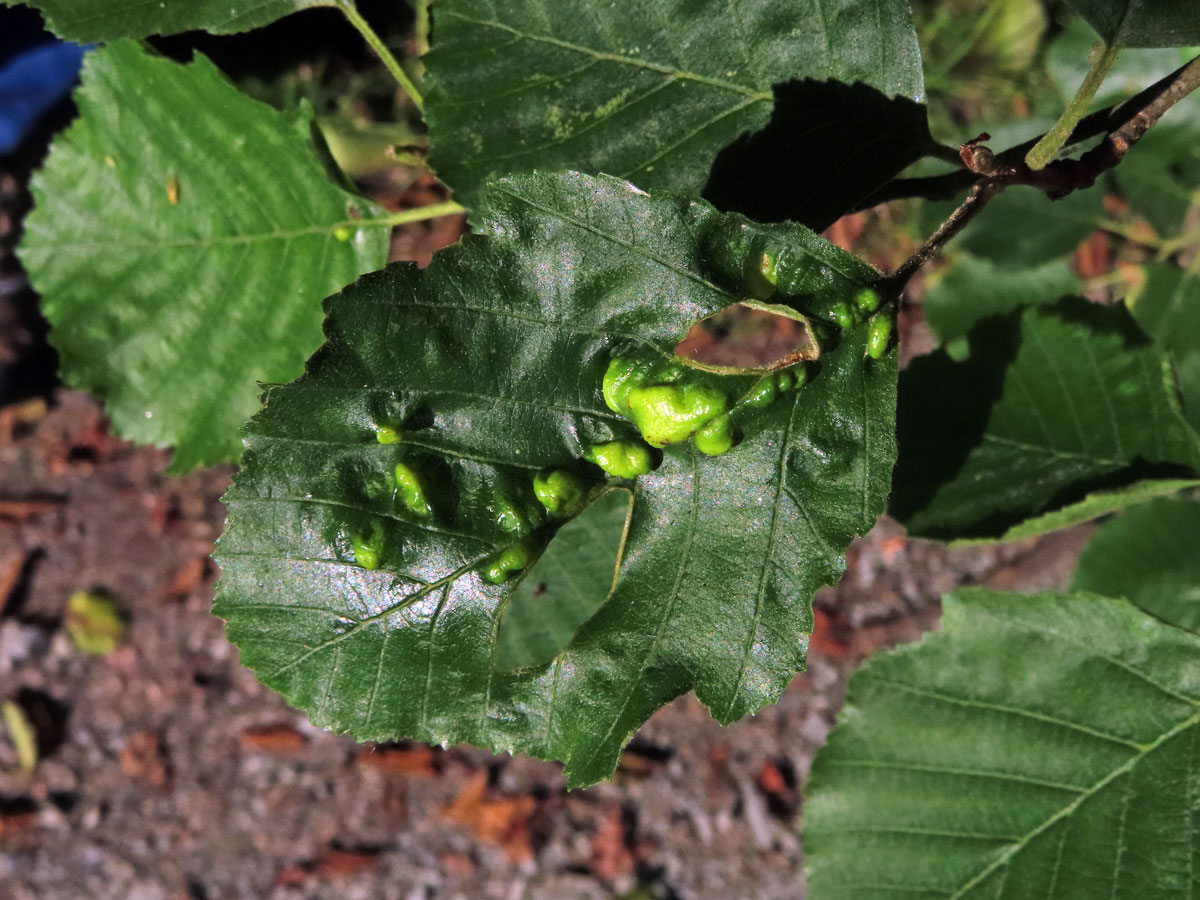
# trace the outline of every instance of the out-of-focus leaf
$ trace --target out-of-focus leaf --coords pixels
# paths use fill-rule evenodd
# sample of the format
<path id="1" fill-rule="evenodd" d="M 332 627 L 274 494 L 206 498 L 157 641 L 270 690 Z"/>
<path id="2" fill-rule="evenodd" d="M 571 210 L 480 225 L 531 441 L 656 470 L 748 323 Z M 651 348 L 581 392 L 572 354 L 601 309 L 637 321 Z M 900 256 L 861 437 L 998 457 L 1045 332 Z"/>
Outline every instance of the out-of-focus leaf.
<path id="1" fill-rule="evenodd" d="M 1200 43 L 1200 5 L 1188 0 L 1074 0 L 1066 0 L 1107 43 L 1130 47 L 1177 47 Z"/>
<path id="2" fill-rule="evenodd" d="M 1200 631 L 1200 503 L 1182 499 L 1160 499 L 1132 507 L 1103 525 L 1091 539 L 1079 559 L 1071 588 L 1127 599 L 1158 618 L 1191 631 Z"/>
<path id="3" fill-rule="evenodd" d="M 1059 258 L 1028 268 L 1014 268 L 999 265 L 963 252 L 954 256 L 950 266 L 940 273 L 926 295 L 923 305 L 926 320 L 943 343 L 967 335 L 977 321 L 993 316 L 1005 314 L 1023 306 L 1052 302 L 1079 290 L 1079 282 L 1067 259 Z"/>
<path id="4" fill-rule="evenodd" d="M 970 335 L 970 359 L 956 364 L 943 351 L 915 360 L 903 374 L 898 429 L 901 450 L 889 510 L 915 534 L 946 539 L 997 538 L 1026 520 L 1076 505 L 1090 494 L 1129 486 L 1145 478 L 1194 478 L 1200 459 L 1200 440 L 1183 418 L 1167 356 L 1147 339 L 1122 307 L 1102 307 L 1074 299 L 980 322 Z M 1104 511 L 1102 503 L 1074 509 Z"/>
<path id="5" fill-rule="evenodd" d="M 122 37 L 138 38 L 200 29 L 219 34 L 247 31 L 264 25 L 298 10 L 314 7 L 336 7 L 350 0 L 151 0 L 19 0 L 43 13 L 50 29 L 60 36 L 78 42 L 110 41 Z M 17 5 L 16 0 L 0 0 L 0 5 Z"/>
<path id="6" fill-rule="evenodd" d="M 1185 414 L 1193 426 L 1200 430 L 1200 277 L 1171 264 L 1151 263 L 1144 266 L 1145 279 L 1142 285 L 1126 299 L 1135 321 L 1169 353 L 1175 363 L 1177 382 L 1182 397 Z"/>

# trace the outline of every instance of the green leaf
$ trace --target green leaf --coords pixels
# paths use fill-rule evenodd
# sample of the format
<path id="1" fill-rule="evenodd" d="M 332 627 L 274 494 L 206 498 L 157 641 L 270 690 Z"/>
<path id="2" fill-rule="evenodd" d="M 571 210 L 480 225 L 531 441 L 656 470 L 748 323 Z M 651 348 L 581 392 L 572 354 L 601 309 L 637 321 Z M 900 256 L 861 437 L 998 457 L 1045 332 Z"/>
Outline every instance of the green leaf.
<path id="1" fill-rule="evenodd" d="M 230 516 L 217 556 L 223 571 L 215 607 L 249 667 L 319 724 L 364 739 L 408 737 L 434 742 L 459 741 L 565 761 L 571 785 L 589 784 L 612 773 L 621 747 L 652 711 L 691 688 L 724 724 L 773 701 L 804 662 L 813 591 L 841 577 L 848 540 L 871 528 L 886 494 L 894 453 L 894 350 L 879 360 L 864 359 L 869 322 L 825 343 L 818 369 L 805 386 L 739 418 L 740 442 L 721 456 L 703 456 L 689 443 L 667 445 L 658 468 L 633 482 L 633 503 L 619 576 L 608 599 L 551 665 L 509 675 L 496 665 L 496 632 L 514 583 L 488 584 L 480 572 L 515 540 L 499 524 L 534 506 L 532 476 L 545 469 L 566 470 L 603 491 L 601 472 L 581 457 L 593 444 L 637 437 L 631 425 L 604 405 L 600 386 L 612 357 L 637 349 L 666 358 L 694 322 L 743 296 L 744 286 L 722 280 L 700 248 L 726 228 L 771 239 L 794 264 L 795 297 L 852 295 L 879 273 L 799 226 L 752 226 L 700 202 L 646 194 L 619 180 L 573 175 L 527 175 L 492 187 L 483 232 L 436 256 L 428 270 L 398 264 L 365 278 L 328 302 L 327 343 L 298 383 L 267 389 L 264 411 L 249 423 L 245 464 L 225 498 Z M 422 480 L 431 515 L 415 516 L 393 499 L 389 472 L 399 459 Z M 372 570 L 353 564 L 355 541 L 370 543 Z M 551 519 L 524 539 L 535 551 L 555 529 Z M 705 375 L 743 389 L 754 377 Z"/>
<path id="2" fill-rule="evenodd" d="M 820 231 L 863 202 L 911 164 L 938 151 L 930 133 L 924 105 L 902 97 L 891 97 L 862 83 L 802 81 L 775 85 L 775 103 L 770 122 L 761 130 L 743 136 L 718 154 L 702 196 L 723 211 L 737 211 L 756 221 L 796 221 Z M 814 178 L 816 172 L 824 173 L 826 177 Z"/>
<path id="3" fill-rule="evenodd" d="M 699 194 L 718 150 L 742 134 L 766 126 L 774 104 L 772 86 L 795 78 L 863 83 L 887 94 L 919 100 L 923 93 L 920 55 L 905 3 L 895 0 L 830 0 L 817 7 L 756 0 L 731 5 L 723 0 L 661 0 L 633 14 L 623 5 L 582 0 L 442 0 L 434 8 L 434 46 L 425 58 L 427 115 L 433 146 L 432 162 L 441 178 L 455 190 L 456 199 L 479 212 L 482 185 L 491 177 L 514 172 L 568 168 L 629 178 L 644 188 Z"/>
<path id="4" fill-rule="evenodd" d="M 1078 12 L 1107 43 L 1131 47 L 1169 47 L 1200 44 L 1200 6 L 1194 3 L 1175 0 L 1067 0 L 1068 4 Z"/>
<path id="5" fill-rule="evenodd" d="M 1103 525 L 1090 540 L 1079 559 L 1071 588 L 1128 599 L 1157 618 L 1192 631 L 1200 630 L 1200 530 L 1200 503 L 1182 499 L 1161 499 L 1132 507 Z"/>
<path id="6" fill-rule="evenodd" d="M 1137 323 L 1163 347 L 1176 363 L 1178 383 L 1186 416 L 1193 427 L 1200 429 L 1200 279 L 1193 273 L 1165 263 L 1148 263 L 1142 268 L 1145 276 L 1144 284 L 1127 298 L 1127 304 Z"/>
<path id="7" fill-rule="evenodd" d="M 845 709 L 813 768 L 804 816 L 809 896 L 816 900 L 881 900 L 900 896 L 950 900 L 1186 896 L 1194 881 L 1190 865 L 1199 847 L 1191 823 L 1200 782 L 1196 740 L 1200 714 L 1200 639 L 1150 618 L 1126 602 L 1084 593 L 1020 595 L 968 589 L 945 600 L 942 632 L 870 660 L 851 677 Z"/>
<path id="8" fill-rule="evenodd" d="M 218 34 L 242 32 L 262 26 L 298 10 L 315 7 L 337 7 L 341 0 L 254 0 L 247 2 L 223 0 L 163 0 L 148 3 L 143 0 L 19 0 L 43 13 L 49 29 L 60 37 L 81 43 L 112 40 L 124 37 L 140 38 L 152 35 L 164 35 L 199 29 Z M 0 5 L 17 5 L 16 0 L 0 0 Z"/>
<path id="9" fill-rule="evenodd" d="M 1182 417 L 1168 360 L 1139 330 L 1124 309 L 1071 300 L 981 322 L 971 334 L 970 359 L 956 364 L 943 351 L 915 360 L 902 377 L 898 428 L 901 454 L 895 475 L 889 510 L 915 534 L 940 538 L 996 538 L 1024 520 L 1075 505 L 1094 492 L 1129 486 L 1145 478 L 1193 477 L 1200 459 L 1199 441 Z M 1075 511 L 1105 511 L 1101 503 L 1076 507 Z"/>
<path id="10" fill-rule="evenodd" d="M 942 343 L 966 336 L 978 320 L 1004 314 L 1024 306 L 1051 302 L 1079 291 L 1079 280 L 1072 270 L 1068 260 L 1060 257 L 1044 263 L 1026 268 L 1009 268 L 965 253 L 955 255 L 950 266 L 940 272 L 926 295 L 923 306 L 926 320 Z"/>
<path id="11" fill-rule="evenodd" d="M 497 669 L 508 672 L 546 665 L 565 649 L 579 629 L 602 605 L 612 587 L 632 495 L 616 489 L 605 494 L 559 530 L 538 562 L 512 592 L 500 621 L 497 637 Z"/>
<path id="12" fill-rule="evenodd" d="M 321 344 L 321 298 L 386 261 L 388 230 L 351 220 L 383 211 L 330 183 L 310 143 L 311 110 L 286 116 L 239 93 L 204 56 L 187 66 L 151 56 L 129 41 L 88 53 L 77 99 L 81 117 L 55 141 L 45 166 L 32 180 L 36 206 L 26 221 L 20 256 L 43 302 L 65 382 L 101 395 L 117 432 L 135 441 L 177 447 L 173 468 L 178 471 L 239 456 L 241 424 L 258 408 L 258 381 L 286 380 L 301 373 L 304 360 Z"/>
<path id="13" fill-rule="evenodd" d="M 1092 189 L 1075 192 L 1059 200 L 1051 200 L 1042 192 L 1031 188 L 1015 187 L 998 196 L 964 229 L 959 238 L 958 247 L 1003 267 L 1024 269 L 1033 266 L 1040 266 L 1072 252 L 1104 219 L 1102 190 Z"/>
<path id="14" fill-rule="evenodd" d="M 968 545 L 1001 541 L 1017 541 L 1091 521 L 1100 517 L 1149 500 L 1200 486 L 1200 479 L 1145 479 L 1123 487 L 1089 493 L 1081 500 L 1025 520 L 1010 528 L 997 538 L 955 541 L 954 545 Z"/>

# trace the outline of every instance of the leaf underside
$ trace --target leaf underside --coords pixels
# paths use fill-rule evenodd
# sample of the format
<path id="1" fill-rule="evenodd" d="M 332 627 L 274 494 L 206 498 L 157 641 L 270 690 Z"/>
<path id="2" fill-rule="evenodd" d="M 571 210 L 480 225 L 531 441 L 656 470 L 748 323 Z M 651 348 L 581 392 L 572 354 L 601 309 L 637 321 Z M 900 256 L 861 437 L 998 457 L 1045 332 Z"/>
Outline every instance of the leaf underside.
<path id="1" fill-rule="evenodd" d="M 215 607 L 249 667 L 319 724 L 366 740 L 405 736 L 432 742 L 459 741 L 565 761 L 571 785 L 589 784 L 612 773 L 621 747 L 654 709 L 691 688 L 724 724 L 773 701 L 804 662 L 813 591 L 841 577 L 847 542 L 870 528 L 884 500 L 893 458 L 895 353 L 865 361 L 866 324 L 828 343 L 810 384 L 746 418 L 738 445 L 720 457 L 704 457 L 687 444 L 668 445 L 658 469 L 632 483 L 633 503 L 619 576 L 608 599 L 550 666 L 508 675 L 496 663 L 496 630 L 514 585 L 484 582 L 479 569 L 513 539 L 497 528 L 497 504 L 526 502 L 532 474 L 547 467 L 572 470 L 603 489 L 600 471 L 580 461 L 587 445 L 637 435 L 601 399 L 600 382 L 612 354 L 636 347 L 668 356 L 692 323 L 738 299 L 737 287 L 711 280 L 698 237 L 722 217 L 706 204 L 645 194 L 622 181 L 569 174 L 524 176 L 492 187 L 483 232 L 438 255 L 426 271 L 399 264 L 365 278 L 328 302 L 327 343 L 298 383 L 268 389 L 264 411 L 249 424 L 246 462 L 226 497 L 230 517 L 217 556 L 223 570 Z M 787 244 L 804 263 L 806 293 L 852 292 L 878 273 L 799 226 L 748 226 Z M 422 520 L 398 508 L 387 487 L 388 472 L 399 458 L 422 475 L 433 514 Z M 353 565 L 346 538 L 379 527 L 383 540 L 378 571 Z M 380 422 L 400 428 L 400 444 L 379 444 L 373 435 Z"/>
<path id="2" fill-rule="evenodd" d="M 663 0 L 640 7 L 633 16 L 625 6 L 581 0 L 441 0 L 433 9 L 433 49 L 426 57 L 427 118 L 433 145 L 432 164 L 460 201 L 479 213 L 484 182 L 497 175 L 538 170 L 573 169 L 626 177 L 644 188 L 699 195 L 718 151 L 743 133 L 763 128 L 771 115 L 774 84 L 796 79 L 861 82 L 886 94 L 921 100 L 923 87 L 919 49 L 903 3 L 898 0 L 835 0 L 812 6 L 753 0 L 732 5 L 722 0 Z"/>
<path id="3" fill-rule="evenodd" d="M 814 765 L 804 816 L 809 895 L 818 900 L 881 900 L 902 896 L 934 900 L 1004 900 L 1187 896 L 1194 884 L 1193 862 L 1200 849 L 1200 833 L 1192 826 L 1200 783 L 1200 638 L 1147 617 L 1128 602 L 1082 593 L 1032 596 L 969 589 L 946 599 L 942 632 L 871 660 L 851 677 L 846 707 Z"/>
<path id="4" fill-rule="evenodd" d="M 289 117 L 243 95 L 202 55 L 187 67 L 147 54 L 131 41 L 121 41 L 88 54 L 76 100 L 81 115 L 54 143 L 46 163 L 31 184 L 37 206 L 26 220 L 20 256 L 42 301 L 65 382 L 101 395 L 117 432 L 132 440 L 176 448 L 175 471 L 238 457 L 241 447 L 239 428 L 258 407 L 258 382 L 295 378 L 321 342 L 321 299 L 386 261 L 388 234 L 384 228 L 351 228 L 351 240 L 339 241 L 333 233 L 337 225 L 382 212 L 374 205 L 330 183 L 310 143 L 311 110 Z"/>
<path id="5" fill-rule="evenodd" d="M 1069 510 L 1075 518 L 1109 512 L 1125 490 L 1145 479 L 1189 479 L 1195 476 L 1200 457 L 1197 437 L 1182 416 L 1172 371 L 1165 354 L 1148 341 L 1125 310 L 1071 299 L 983 321 L 971 333 L 971 358 L 956 364 L 943 351 L 915 360 L 902 377 L 898 429 L 901 451 L 888 508 L 915 534 L 940 538 L 997 539 L 1014 527 L 1041 516 L 1049 528 L 1057 520 L 1050 513 Z"/>
<path id="6" fill-rule="evenodd" d="M 1160 499 L 1133 507 L 1103 525 L 1088 543 L 1078 562 L 1072 585 L 1073 589 L 1090 591 L 1128 599 L 1159 619 L 1194 632 L 1200 628 L 1200 503 L 1182 499 Z"/>
<path id="7" fill-rule="evenodd" d="M 200 29 L 216 34 L 224 34 L 247 31 L 267 24 L 290 13 L 306 8 L 336 5 L 337 0 L 205 0 L 146 2 L 142 0 L 20 0 L 42 12 L 50 29 L 60 37 L 81 43 L 174 34 L 185 31 Z M 15 5 L 15 0 L 0 0 L 0 5 Z"/>

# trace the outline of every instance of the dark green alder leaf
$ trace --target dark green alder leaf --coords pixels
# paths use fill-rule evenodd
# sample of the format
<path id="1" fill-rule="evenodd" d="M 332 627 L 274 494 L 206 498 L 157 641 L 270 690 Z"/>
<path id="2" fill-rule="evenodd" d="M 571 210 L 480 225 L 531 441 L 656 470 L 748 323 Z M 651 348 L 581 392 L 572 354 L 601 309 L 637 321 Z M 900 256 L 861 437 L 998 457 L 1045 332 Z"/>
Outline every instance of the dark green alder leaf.
<path id="1" fill-rule="evenodd" d="M 1126 300 L 1135 321 L 1172 357 L 1176 367 L 1176 377 L 1186 416 L 1194 428 L 1200 429 L 1200 277 L 1171 264 L 1151 263 L 1143 267 L 1145 283 Z"/>
<path id="2" fill-rule="evenodd" d="M 1078 12 L 1107 43 L 1130 47 L 1168 47 L 1200 44 L 1200 6 L 1190 0 L 1067 0 L 1068 4 Z"/>
<path id="3" fill-rule="evenodd" d="M 1067 259 L 1060 257 L 1039 265 L 1019 268 L 1005 267 L 963 252 L 954 256 L 950 266 L 940 272 L 925 297 L 923 306 L 926 320 L 941 341 L 945 343 L 968 334 L 977 321 L 993 316 L 1002 315 L 1024 306 L 1050 302 L 1079 291 L 1079 281 Z"/>
<path id="4" fill-rule="evenodd" d="M 27 219 L 19 254 L 41 298 L 66 383 L 101 395 L 117 432 L 131 440 L 176 448 L 173 467 L 177 471 L 238 457 L 241 447 L 239 428 L 258 407 L 258 382 L 296 378 L 321 341 L 321 298 L 387 261 L 388 228 L 364 226 L 382 210 L 330 183 L 310 143 L 311 110 L 287 116 L 243 95 L 202 55 L 187 67 L 150 55 L 126 40 L 87 54 L 77 101 L 80 117 L 55 141 L 45 165 L 32 181 L 36 207 Z"/>
<path id="5" fill-rule="evenodd" d="M 1200 503 L 1183 499 L 1161 499 L 1132 507 L 1103 525 L 1090 540 L 1079 559 L 1071 588 L 1128 599 L 1157 618 L 1194 632 L 1200 630 Z"/>
<path id="6" fill-rule="evenodd" d="M 856 208 L 912 163 L 936 151 L 924 105 L 904 97 L 894 97 L 861 83 L 794 81 L 775 86 L 775 104 L 769 123 L 760 130 L 743 136 L 718 154 L 702 196 L 723 211 L 737 211 L 756 221 L 796 221 L 821 231 L 849 211 Z"/>
<path id="7" fill-rule="evenodd" d="M 1200 638 L 1150 618 L 1127 602 L 1085 593 L 1022 595 L 968 589 L 945 599 L 942 632 L 872 659 L 851 677 L 845 709 L 814 765 L 804 811 L 808 894 L 814 900 L 887 900 L 900 896 L 938 900 L 994 900 L 1186 897 L 1194 884 L 1193 863 L 1200 846 L 1192 821 L 1200 785 L 1198 726 L 1200 722 Z"/>
<path id="8" fill-rule="evenodd" d="M 298 10 L 315 7 L 338 7 L 349 0 L 157 0 L 150 2 L 143 0 L 20 0 L 24 4 L 34 7 L 43 14 L 51 31 L 66 39 L 79 42 L 109 41 L 123 37 L 139 38 L 154 35 L 164 35 L 199 29 L 218 34 L 242 32 L 262 26 Z M 0 0 L 0 5 L 17 5 L 15 0 Z"/>
<path id="9" fill-rule="evenodd" d="M 1082 504 L 1088 495 L 1129 486 L 1144 478 L 1193 477 L 1200 462 L 1200 440 L 1183 418 L 1167 356 L 1149 341 L 1122 307 L 1103 307 L 1076 300 L 1066 301 L 980 322 L 970 335 L 970 359 L 956 364 L 943 351 L 915 360 L 902 377 L 898 431 L 901 450 L 889 508 L 914 534 L 945 539 L 1000 538 L 1015 524 L 1078 504 L 1073 513 L 1108 511 L 1104 503 L 1122 495 L 1105 493 Z"/>
<path id="10" fill-rule="evenodd" d="M 667 445 L 658 468 L 634 481 L 609 481 L 582 457 L 592 444 L 637 437 L 632 425 L 605 406 L 600 386 L 611 359 L 636 349 L 666 358 L 694 322 L 742 297 L 742 286 L 719 278 L 731 260 L 704 257 L 714 226 L 738 223 L 700 202 L 646 194 L 620 180 L 573 175 L 529 175 L 492 186 L 482 232 L 439 254 L 427 270 L 397 264 L 361 280 L 328 302 L 327 341 L 299 382 L 267 389 L 264 410 L 248 424 L 246 461 L 225 499 L 230 514 L 217 556 L 223 570 L 215 605 L 246 665 L 322 726 L 370 740 L 405 736 L 432 742 L 459 741 L 565 761 L 572 786 L 611 775 L 622 746 L 655 708 L 691 689 L 724 724 L 773 701 L 804 662 L 813 591 L 841 577 L 847 542 L 870 528 L 884 502 L 894 455 L 894 350 L 878 360 L 864 359 L 870 323 L 828 340 L 807 385 L 739 418 L 740 441 L 722 456 L 704 456 L 689 443 Z M 611 485 L 632 488 L 633 501 L 618 577 L 604 603 L 549 666 L 508 674 L 497 663 L 497 632 L 517 579 L 492 585 L 482 572 L 516 538 L 501 528 L 505 510 L 531 508 L 533 475 L 548 469 L 571 471 L 596 493 Z M 799 226 L 743 226 L 742 232 L 767 235 L 790 262 L 791 303 L 851 294 L 880 277 L 875 270 Z M 399 460 L 420 477 L 431 513 L 419 517 L 395 501 L 390 473 Z M 557 524 L 530 516 L 526 545 L 538 552 Z M 375 570 L 354 564 L 365 538 Z M 754 378 L 710 375 L 743 386 Z"/>
<path id="11" fill-rule="evenodd" d="M 920 54 L 905 3 L 895 0 L 829 0 L 818 5 L 749 0 L 732 5 L 722 0 L 662 0 L 636 8 L 586 0 L 442 0 L 434 8 L 433 51 L 425 57 L 427 114 L 433 146 L 432 163 L 459 201 L 479 212 L 482 185 L 493 175 L 565 168 L 618 175 L 645 187 L 698 195 L 718 150 L 742 134 L 766 126 L 774 104 L 773 85 L 792 80 L 860 82 L 885 94 L 920 100 L 923 90 Z"/>

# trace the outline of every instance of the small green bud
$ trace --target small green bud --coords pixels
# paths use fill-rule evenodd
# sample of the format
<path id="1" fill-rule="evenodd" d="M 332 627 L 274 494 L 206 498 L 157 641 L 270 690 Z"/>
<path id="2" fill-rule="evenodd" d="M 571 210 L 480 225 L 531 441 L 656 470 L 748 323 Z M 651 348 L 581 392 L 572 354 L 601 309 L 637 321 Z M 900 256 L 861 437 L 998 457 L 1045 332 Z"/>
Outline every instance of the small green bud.
<path id="1" fill-rule="evenodd" d="M 379 425 L 375 427 L 377 443 L 388 445 L 399 443 L 401 436 L 399 429 L 386 425 Z"/>
<path id="2" fill-rule="evenodd" d="M 681 386 L 663 385 L 634 388 L 628 393 L 627 402 L 634 421 L 646 442 L 656 448 L 688 439 L 700 427 L 727 410 L 728 400 L 720 391 L 701 384 L 685 384 Z"/>
<path id="3" fill-rule="evenodd" d="M 585 454 L 585 459 L 597 465 L 608 474 L 618 478 L 630 479 L 646 474 L 651 470 L 652 460 L 649 449 L 639 442 L 619 440 L 590 447 Z"/>
<path id="4" fill-rule="evenodd" d="M 531 547 L 523 541 L 503 549 L 486 568 L 484 575 L 485 580 L 493 584 L 501 584 L 505 582 L 511 573 L 522 571 L 529 566 L 534 554 Z"/>
<path id="5" fill-rule="evenodd" d="M 777 398 L 777 376 L 772 374 L 759 379 L 745 396 L 743 403 L 753 408 L 759 409 L 766 408 Z"/>
<path id="6" fill-rule="evenodd" d="M 796 379 L 794 372 L 790 369 L 785 369 L 776 374 L 776 380 L 779 392 L 786 392 L 791 390 L 795 387 Z"/>
<path id="7" fill-rule="evenodd" d="M 861 314 L 868 315 L 876 311 L 880 304 L 880 295 L 874 290 L 870 288 L 864 288 L 855 295 L 854 300 L 854 306 Z"/>
<path id="8" fill-rule="evenodd" d="M 384 535 L 382 527 L 379 522 L 373 522 L 370 531 L 367 535 L 360 532 L 351 536 L 351 546 L 355 562 L 363 568 L 370 570 L 378 569 L 381 563 L 381 558 L 384 540 Z"/>
<path id="9" fill-rule="evenodd" d="M 336 240 L 343 242 L 349 241 L 353 234 L 352 228 L 342 225 L 344 226 L 337 226 L 332 233 Z"/>
<path id="10" fill-rule="evenodd" d="M 396 464 L 394 470 L 394 478 L 396 495 L 405 508 L 416 515 L 424 517 L 429 516 L 432 511 L 427 501 L 417 473 L 409 466 L 401 462 Z"/>
<path id="11" fill-rule="evenodd" d="M 879 359 L 886 353 L 892 330 L 892 321 L 889 315 L 883 313 L 873 318 L 870 323 L 866 350 L 865 355 L 873 359 Z"/>
<path id="12" fill-rule="evenodd" d="M 720 455 L 728 451 L 733 446 L 733 430 L 730 415 L 726 413 L 718 416 L 697 432 L 694 439 L 696 449 L 705 454 L 711 456 Z"/>
<path id="13" fill-rule="evenodd" d="M 533 477 L 533 485 L 535 496 L 551 515 L 560 518 L 567 518 L 578 512 L 582 507 L 586 492 L 585 484 L 576 474 L 563 470 L 553 470 L 539 473 Z"/>

